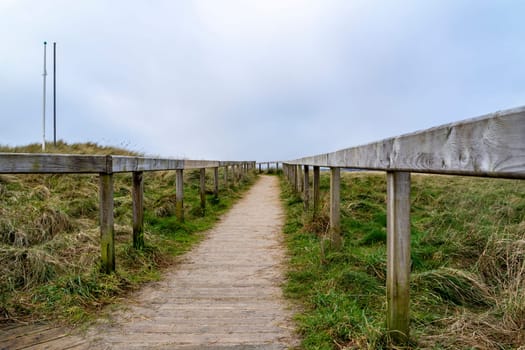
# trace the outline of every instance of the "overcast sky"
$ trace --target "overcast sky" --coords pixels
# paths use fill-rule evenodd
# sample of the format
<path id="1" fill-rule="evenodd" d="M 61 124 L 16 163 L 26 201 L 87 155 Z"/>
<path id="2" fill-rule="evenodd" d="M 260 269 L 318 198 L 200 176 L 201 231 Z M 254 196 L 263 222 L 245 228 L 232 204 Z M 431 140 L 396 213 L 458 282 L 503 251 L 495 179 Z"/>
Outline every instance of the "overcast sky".
<path id="1" fill-rule="evenodd" d="M 41 142 L 43 41 L 48 41 L 47 139 L 52 141 L 52 42 L 57 41 L 57 100 L 58 138 L 70 142 L 92 142 L 127 147 L 150 155 L 231 160 L 282 160 L 336 150 L 525 104 L 525 1 L 439 0 L 402 1 L 306 0 L 111 1 L 101 0 L 0 0 L 0 144 L 14 145 Z"/>

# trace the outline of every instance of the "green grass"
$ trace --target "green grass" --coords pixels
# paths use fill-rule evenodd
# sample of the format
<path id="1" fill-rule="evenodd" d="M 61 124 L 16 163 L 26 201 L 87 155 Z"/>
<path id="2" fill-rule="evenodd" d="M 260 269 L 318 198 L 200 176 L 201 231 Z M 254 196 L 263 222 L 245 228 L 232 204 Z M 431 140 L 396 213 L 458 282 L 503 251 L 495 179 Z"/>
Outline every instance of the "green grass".
<path id="1" fill-rule="evenodd" d="M 525 200 L 525 182 L 519 181 L 457 177 L 413 175 L 412 180 L 411 313 L 411 328 L 412 348 L 431 349 L 513 349 L 525 343 Z M 344 243 L 340 251 L 331 250 L 323 242 L 327 234 L 329 174 L 322 173 L 320 186 L 322 197 L 321 213 L 314 219 L 312 213 L 304 211 L 302 201 L 284 180 L 282 200 L 288 213 L 284 229 L 291 257 L 285 293 L 291 299 L 299 302 L 302 311 L 296 316 L 303 349 L 379 349 L 387 347 L 385 320 L 386 307 L 386 179 L 384 175 L 369 173 L 363 174 L 343 173 L 341 189 L 341 219 Z"/>
<path id="2" fill-rule="evenodd" d="M 212 227 L 218 219 L 242 194 L 254 182 L 254 176 L 250 175 L 233 186 L 224 187 L 222 173 L 220 177 L 220 190 L 218 198 L 208 191 L 205 216 L 200 207 L 199 182 L 199 171 L 185 171 L 184 201 L 185 207 L 185 221 L 181 224 L 175 217 L 175 172 L 153 172 L 144 174 L 145 194 L 145 249 L 138 251 L 132 248 L 132 224 L 131 174 L 115 174 L 114 193 L 115 237 L 116 247 L 116 272 L 109 275 L 100 272 L 99 259 L 100 255 L 98 221 L 98 177 L 89 175 L 0 175 L 0 284 L 0 323 L 17 321 L 22 322 L 43 321 L 83 324 L 99 314 L 105 305 L 111 304 L 146 282 L 160 279 L 163 269 L 175 263 L 175 257 L 185 252 L 203 238 L 202 232 Z M 92 143 L 68 145 L 60 141 L 57 148 L 50 151 L 65 153 L 110 154 L 136 155 L 135 153 L 116 148 L 98 146 Z M 1 152 L 25 152 L 38 151 L 38 145 L 16 148 L 0 147 Z M 206 173 L 207 189 L 213 188 L 211 171 Z"/>

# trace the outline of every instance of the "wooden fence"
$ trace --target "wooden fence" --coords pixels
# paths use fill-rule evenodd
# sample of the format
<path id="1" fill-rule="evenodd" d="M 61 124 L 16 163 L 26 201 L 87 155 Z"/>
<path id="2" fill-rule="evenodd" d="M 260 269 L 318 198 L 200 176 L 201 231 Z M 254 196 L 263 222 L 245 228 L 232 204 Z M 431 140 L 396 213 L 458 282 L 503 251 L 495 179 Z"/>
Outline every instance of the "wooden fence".
<path id="1" fill-rule="evenodd" d="M 224 167 L 225 183 L 231 178 L 233 184 L 251 170 L 255 170 L 255 162 L 249 161 L 218 161 L 152 158 L 122 156 L 45 154 L 9 153 L 0 153 L 0 173 L 19 174 L 83 174 L 90 173 L 99 174 L 99 186 L 100 238 L 102 266 L 107 273 L 115 271 L 114 223 L 113 210 L 113 173 L 131 172 L 133 184 L 132 191 L 133 213 L 133 246 L 137 249 L 142 249 L 144 245 L 143 230 L 144 210 L 143 187 L 143 172 L 150 171 L 163 171 L 172 170 L 176 171 L 176 215 L 180 221 L 184 221 L 184 192 L 183 171 L 187 169 L 200 169 L 200 191 L 201 207 L 205 207 L 205 170 L 210 167 L 214 172 L 214 194 L 218 197 L 219 189 L 219 167 Z M 231 168 L 232 173 L 229 177 L 229 168 Z"/>
<path id="2" fill-rule="evenodd" d="M 387 171 L 387 328 L 393 340 L 399 343 L 407 342 L 409 335 L 409 293 L 410 271 L 410 197 L 411 173 L 424 173 L 503 178 L 525 179 L 525 107 L 520 107 L 430 129 L 396 137 L 358 147 L 344 149 L 334 152 L 283 162 L 283 172 L 297 192 L 302 192 L 306 209 L 310 201 L 309 168 L 313 165 L 313 206 L 314 214 L 319 208 L 319 181 L 320 167 L 329 168 L 331 176 L 330 187 L 330 238 L 332 245 L 337 248 L 341 243 L 340 214 L 340 168 Z"/>
<path id="3" fill-rule="evenodd" d="M 279 170 L 281 162 L 277 161 L 271 161 L 267 162 L 260 162 L 256 163 L 256 165 L 258 168 L 259 173 L 262 173 L 263 171 L 264 170 L 269 171 L 272 169 Z"/>

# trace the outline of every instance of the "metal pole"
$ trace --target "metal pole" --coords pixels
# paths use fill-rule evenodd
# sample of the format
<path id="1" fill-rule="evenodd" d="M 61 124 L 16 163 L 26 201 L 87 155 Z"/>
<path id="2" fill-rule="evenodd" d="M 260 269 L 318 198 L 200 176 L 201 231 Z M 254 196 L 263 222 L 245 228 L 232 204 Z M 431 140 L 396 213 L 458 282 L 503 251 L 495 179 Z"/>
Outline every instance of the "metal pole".
<path id="1" fill-rule="evenodd" d="M 54 42 L 53 45 L 53 116 L 54 136 L 54 145 L 56 148 L 56 42 Z"/>
<path id="2" fill-rule="evenodd" d="M 42 138 L 42 151 L 45 151 L 45 117 L 46 97 L 46 78 L 47 74 L 46 67 L 46 48 L 47 42 L 44 42 L 44 54 L 43 75 L 43 112 L 42 133 L 43 131 Z"/>

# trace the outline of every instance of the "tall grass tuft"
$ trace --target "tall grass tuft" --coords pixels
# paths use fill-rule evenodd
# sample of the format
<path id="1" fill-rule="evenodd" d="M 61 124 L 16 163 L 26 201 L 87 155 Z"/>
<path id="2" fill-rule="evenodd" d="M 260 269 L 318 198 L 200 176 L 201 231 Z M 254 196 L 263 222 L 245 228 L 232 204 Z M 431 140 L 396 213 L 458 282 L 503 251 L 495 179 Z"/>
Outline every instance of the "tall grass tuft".
<path id="1" fill-rule="evenodd" d="M 411 345 L 407 348 L 422 349 L 517 349 L 525 345 L 525 225 L 525 181 L 444 176 L 413 175 L 412 179 L 411 218 Z M 294 193 L 283 179 L 283 202 L 287 212 L 285 231 L 291 256 L 286 291 L 288 297 L 301 303 L 302 311 L 296 316 L 305 349 L 387 349 L 386 323 L 386 183 L 384 174 L 372 173 L 343 173 L 341 188 L 341 222 L 344 244 L 340 252 L 325 251 L 322 239 L 327 230 L 329 174 L 321 173 L 321 211 L 315 218 L 311 212 L 304 212 L 301 197 Z"/>

